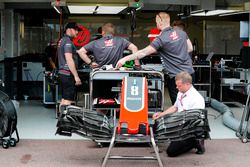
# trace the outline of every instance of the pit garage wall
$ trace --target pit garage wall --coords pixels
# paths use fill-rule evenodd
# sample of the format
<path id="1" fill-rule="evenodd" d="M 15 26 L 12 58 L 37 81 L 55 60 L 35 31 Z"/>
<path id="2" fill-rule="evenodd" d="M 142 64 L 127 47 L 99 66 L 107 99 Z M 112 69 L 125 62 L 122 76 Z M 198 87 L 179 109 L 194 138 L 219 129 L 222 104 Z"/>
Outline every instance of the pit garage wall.
<path id="1" fill-rule="evenodd" d="M 14 49 L 16 49 L 19 47 L 17 46 L 14 47 L 14 12 L 11 10 L 0 9 L 1 11 L 1 37 L 0 56 L 0 61 L 5 59 L 7 57 L 14 57 Z M 1 62 L 0 65 L 0 78 L 4 84 L 5 81 L 5 74 L 4 76 L 5 71 L 4 62 Z M 4 86 L 3 84 L 2 86 Z"/>
<path id="2" fill-rule="evenodd" d="M 240 21 L 236 22 L 237 21 L 233 21 L 219 20 L 220 21 L 204 20 L 204 21 L 199 18 L 192 17 L 182 20 L 186 25 L 186 31 L 191 41 L 194 42 L 195 38 L 198 41 L 199 51 L 200 54 L 207 54 L 211 52 L 220 55 L 239 55 L 242 44 L 240 41 Z M 134 42 L 140 50 L 149 44 L 149 39 L 147 38 L 150 28 L 156 27 L 155 24 L 155 14 L 146 14 L 148 15 L 139 14 L 136 19 L 136 26 L 137 24 L 136 30 L 134 34 Z M 171 14 L 171 23 L 176 19 L 175 14 Z M 128 33 L 130 30 L 128 27 Z"/>
<path id="3" fill-rule="evenodd" d="M 198 39 L 199 45 L 199 49 L 200 53 L 206 54 L 212 51 L 216 54 L 239 55 L 241 46 L 239 35 L 239 22 L 209 21 L 201 21 L 197 23 L 193 22 L 188 24 L 187 30 L 186 30 L 191 40 Z M 24 39 L 20 37 L 19 24 L 20 26 L 20 16 L 12 11 L 14 10 L 4 10 L 4 6 L 0 2 L 1 22 L 1 31 L 0 60 L 2 60 L 6 57 L 13 57 L 18 56 L 27 52 L 42 52 L 44 48 L 38 48 L 42 45 L 33 46 L 35 42 L 33 41 L 36 39 L 42 39 L 46 37 L 40 37 L 29 39 L 31 41 L 24 41 L 28 37 L 26 34 Z M 143 48 L 149 44 L 149 39 L 147 38 L 150 28 L 155 27 L 154 14 L 152 17 L 147 16 L 147 17 L 142 19 L 141 20 L 142 16 L 138 16 L 137 21 L 137 27 L 134 33 L 134 37 L 133 42 L 137 45 L 139 49 Z M 118 30 L 122 29 L 123 31 L 117 34 L 127 34 L 126 38 L 131 37 L 130 30 L 130 26 L 124 31 L 122 25 L 120 28 L 118 23 L 117 31 Z M 88 27 L 89 26 L 85 24 L 90 20 L 86 20 L 85 21 L 86 17 L 82 18 L 82 16 L 78 21 L 76 18 L 76 21 Z M 125 24 L 129 25 L 129 20 L 122 20 L 118 19 L 120 23 L 121 21 Z M 46 36 L 46 33 L 37 33 L 33 33 Z M 33 31 L 33 29 L 25 29 L 29 32 Z M 113 19 L 110 21 L 116 23 L 116 19 Z M 47 40 L 44 40 L 44 47 L 45 45 Z M 99 25 L 102 25 L 101 21 Z M 42 42 L 36 42 L 40 44 Z M 35 51 L 31 50 L 35 48 Z M 30 49 L 27 51 L 25 50 Z"/>
<path id="4" fill-rule="evenodd" d="M 13 52 L 14 46 L 13 39 L 14 41 L 13 35 L 14 37 L 14 19 L 13 21 L 14 16 L 14 12 L 11 10 L 3 10 L 3 17 L 2 21 L 3 25 L 3 47 L 5 51 L 4 54 L 4 58 L 7 57 L 13 57 Z"/>
<path id="5" fill-rule="evenodd" d="M 0 59 L 1 61 L 4 57 L 4 55 L 2 54 L 4 54 L 3 39 L 3 26 L 4 28 L 3 21 L 3 10 L 4 6 L 3 3 L 0 3 Z"/>
<path id="6" fill-rule="evenodd" d="M 0 4 L 0 16 L 1 14 L 0 21 L 1 38 L 0 45 L 0 61 L 7 57 L 15 57 L 20 55 L 19 52 L 20 34 L 19 28 L 20 20 L 20 16 L 19 14 L 15 14 L 13 10 L 5 9 L 4 10 L 4 6 Z"/>
<path id="7" fill-rule="evenodd" d="M 239 55 L 242 45 L 240 41 L 240 22 L 225 22 L 207 21 L 205 27 L 204 31 L 205 35 L 205 51 L 206 53 L 213 52 L 216 54 L 227 55 Z"/>
<path id="8" fill-rule="evenodd" d="M 20 18 L 19 14 L 15 14 L 13 10 L 5 9 L 3 3 L 0 3 L 0 61 L 2 61 L 0 64 L 0 81 L 1 79 L 4 83 L 5 82 L 4 71 L 4 63 L 2 60 L 6 59 L 4 58 L 9 58 L 19 56 L 19 51 L 20 45 L 19 47 L 20 40 L 19 33 L 20 35 L 19 26 L 20 22 Z"/>
<path id="9" fill-rule="evenodd" d="M 4 40 L 3 34 L 4 30 L 2 29 L 4 28 L 3 21 L 3 10 L 4 6 L 3 3 L 0 3 L 0 61 L 4 59 L 5 49 L 3 45 L 3 38 Z M 0 80 L 2 81 L 4 77 L 3 78 L 4 74 L 4 67 L 3 63 L 0 63 Z"/>

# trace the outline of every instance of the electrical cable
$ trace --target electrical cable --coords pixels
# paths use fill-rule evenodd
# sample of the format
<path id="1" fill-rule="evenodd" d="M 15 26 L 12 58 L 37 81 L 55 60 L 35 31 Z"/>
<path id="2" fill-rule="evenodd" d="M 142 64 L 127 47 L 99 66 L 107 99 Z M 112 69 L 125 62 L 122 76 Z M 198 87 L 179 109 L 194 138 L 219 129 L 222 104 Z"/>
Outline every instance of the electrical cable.
<path id="1" fill-rule="evenodd" d="M 131 30 L 134 31 L 136 28 L 136 10 L 137 9 L 133 8 L 131 10 L 131 24 L 130 22 L 131 26 Z"/>

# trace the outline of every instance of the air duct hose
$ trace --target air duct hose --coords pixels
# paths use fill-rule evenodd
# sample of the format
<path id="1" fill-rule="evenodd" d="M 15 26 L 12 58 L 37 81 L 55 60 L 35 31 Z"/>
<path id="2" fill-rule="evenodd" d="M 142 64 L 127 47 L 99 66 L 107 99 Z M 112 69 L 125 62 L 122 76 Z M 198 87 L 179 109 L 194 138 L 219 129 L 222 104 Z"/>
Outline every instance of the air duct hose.
<path id="1" fill-rule="evenodd" d="M 226 105 L 225 104 L 220 102 L 215 99 L 212 99 L 211 97 L 211 107 L 219 112 L 223 115 L 222 120 L 223 124 L 231 129 L 235 131 L 239 131 L 240 121 L 235 118 L 233 113 L 231 109 Z M 248 132 L 250 132 L 250 127 L 248 127 Z M 245 127 L 246 126 L 244 123 L 242 127 Z"/>

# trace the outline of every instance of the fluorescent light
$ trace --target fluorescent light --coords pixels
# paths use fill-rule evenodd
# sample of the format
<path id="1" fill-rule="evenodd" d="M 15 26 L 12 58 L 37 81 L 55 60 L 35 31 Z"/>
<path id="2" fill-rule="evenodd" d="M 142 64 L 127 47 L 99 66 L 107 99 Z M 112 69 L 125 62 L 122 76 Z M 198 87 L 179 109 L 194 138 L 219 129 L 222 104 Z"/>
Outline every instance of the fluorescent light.
<path id="1" fill-rule="evenodd" d="M 212 10 L 214 11 L 210 11 L 207 13 L 209 17 L 209 14 L 211 16 L 223 14 L 228 13 L 236 12 L 239 10 Z"/>
<path id="2" fill-rule="evenodd" d="M 231 13 L 235 12 L 239 12 L 239 10 L 213 10 L 211 11 L 205 11 L 199 12 L 191 13 L 191 16 L 214 16 L 218 15 Z"/>
<path id="3" fill-rule="evenodd" d="M 93 14 L 93 13 L 95 10 L 96 6 L 68 6 L 69 12 L 72 14 Z"/>
<path id="4" fill-rule="evenodd" d="M 117 14 L 126 8 L 128 7 L 126 6 L 99 6 L 99 8 L 97 10 L 97 14 Z"/>
<path id="5" fill-rule="evenodd" d="M 20 30 L 20 35 L 23 40 L 24 38 L 24 21 L 22 19 L 20 22 L 20 26 L 19 24 L 20 28 L 19 26 Z"/>
<path id="6" fill-rule="evenodd" d="M 128 7 L 126 6 L 68 6 L 68 8 L 71 14 L 117 14 L 126 8 Z"/>
<path id="7" fill-rule="evenodd" d="M 240 11 L 228 13 L 225 13 L 218 16 L 226 16 L 235 15 L 239 14 L 250 13 L 249 9 L 248 11 Z"/>

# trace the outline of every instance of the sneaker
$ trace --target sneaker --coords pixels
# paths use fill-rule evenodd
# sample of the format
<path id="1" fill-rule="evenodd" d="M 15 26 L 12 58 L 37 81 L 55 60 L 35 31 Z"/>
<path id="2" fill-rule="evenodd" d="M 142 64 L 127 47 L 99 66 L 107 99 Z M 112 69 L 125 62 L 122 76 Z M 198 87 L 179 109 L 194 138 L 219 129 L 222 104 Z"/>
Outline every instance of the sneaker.
<path id="1" fill-rule="evenodd" d="M 64 117 L 66 115 L 67 111 L 67 105 L 61 105 L 59 110 L 57 111 L 56 112 L 56 118 L 59 119 L 60 117 L 60 119 Z"/>
<path id="2" fill-rule="evenodd" d="M 204 139 L 197 139 L 196 142 L 196 150 L 197 148 L 196 154 L 204 154 L 205 152 L 205 150 Z"/>

